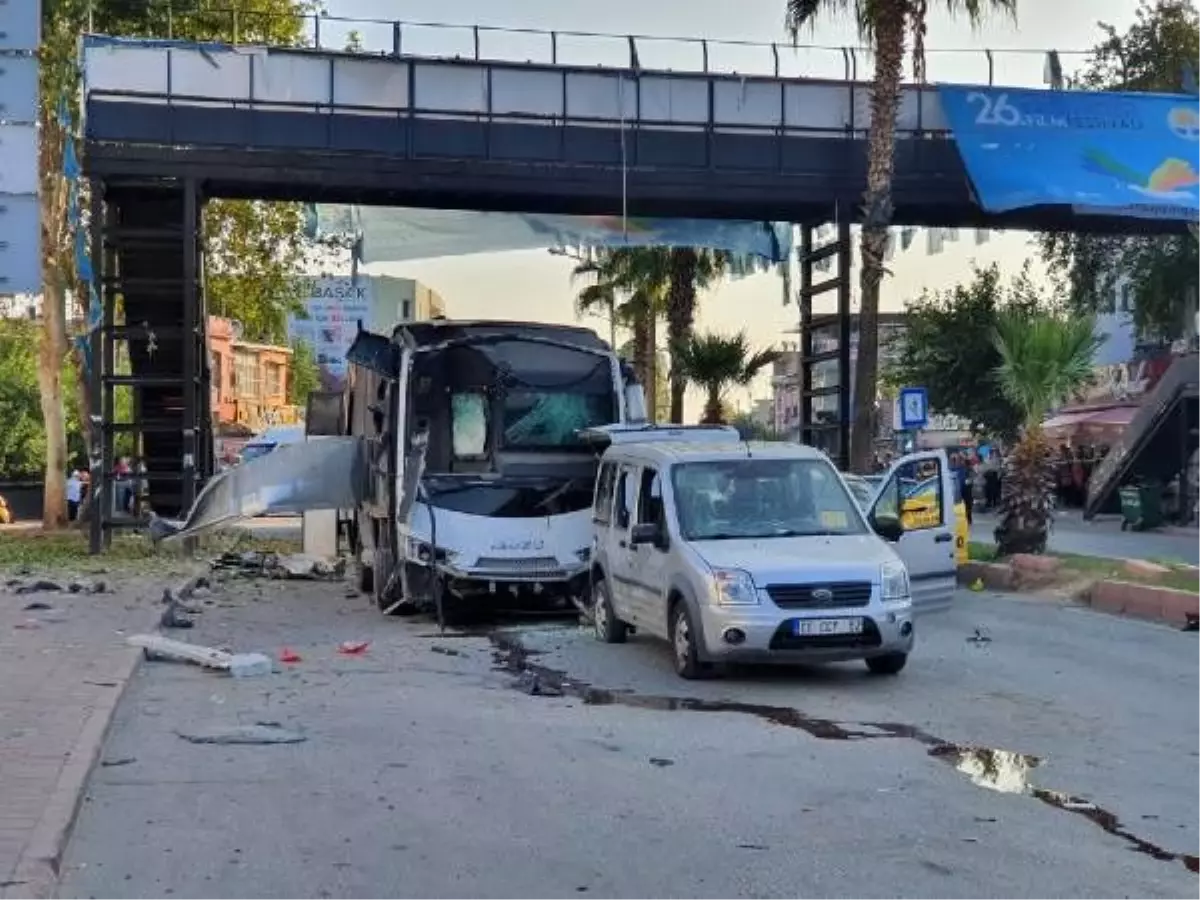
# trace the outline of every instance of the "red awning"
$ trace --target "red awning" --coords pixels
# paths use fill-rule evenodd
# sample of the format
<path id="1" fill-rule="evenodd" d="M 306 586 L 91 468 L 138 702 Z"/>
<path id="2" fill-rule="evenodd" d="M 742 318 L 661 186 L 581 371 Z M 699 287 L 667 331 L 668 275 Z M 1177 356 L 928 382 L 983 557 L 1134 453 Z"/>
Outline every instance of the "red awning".
<path id="1" fill-rule="evenodd" d="M 1122 405 L 1088 410 L 1063 411 L 1043 423 L 1043 430 L 1063 434 L 1078 431 L 1108 431 L 1119 430 L 1129 425 L 1138 410 L 1137 406 Z"/>

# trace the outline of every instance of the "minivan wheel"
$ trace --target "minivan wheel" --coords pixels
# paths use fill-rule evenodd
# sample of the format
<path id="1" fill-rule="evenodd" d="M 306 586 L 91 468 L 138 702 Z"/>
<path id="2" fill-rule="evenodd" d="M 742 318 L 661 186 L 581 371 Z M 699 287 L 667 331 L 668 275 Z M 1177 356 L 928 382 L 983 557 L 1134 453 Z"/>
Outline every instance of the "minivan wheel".
<path id="1" fill-rule="evenodd" d="M 875 675 L 895 675 L 904 669 L 909 654 L 899 652 L 895 652 L 866 658 L 865 662 L 870 672 Z"/>
<path id="2" fill-rule="evenodd" d="M 596 638 L 606 643 L 622 643 L 626 641 L 628 630 L 626 624 L 618 619 L 613 608 L 609 589 L 606 580 L 599 579 L 594 582 L 592 590 L 593 598 L 592 611 L 593 627 Z"/>
<path id="3" fill-rule="evenodd" d="M 674 669 L 679 676 L 686 679 L 696 679 L 702 677 L 708 669 L 698 658 L 698 636 L 686 603 L 681 601 L 675 605 L 671 622 L 671 640 Z"/>

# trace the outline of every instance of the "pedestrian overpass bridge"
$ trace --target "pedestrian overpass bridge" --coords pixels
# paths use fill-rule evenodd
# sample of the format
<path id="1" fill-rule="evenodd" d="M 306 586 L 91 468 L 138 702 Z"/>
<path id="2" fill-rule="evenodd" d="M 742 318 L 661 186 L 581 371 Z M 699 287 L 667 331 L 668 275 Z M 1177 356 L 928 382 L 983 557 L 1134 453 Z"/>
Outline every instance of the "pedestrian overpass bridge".
<path id="1" fill-rule="evenodd" d="M 205 195 L 491 211 L 813 222 L 857 217 L 865 184 L 866 136 L 870 121 L 869 83 L 462 59 L 90 37 L 84 47 L 86 174 L 103 179 L 149 176 L 198 180 Z M 1121 230 L 1129 226 L 1122 217 L 1074 214 L 1071 207 L 1028 206 L 998 214 L 978 204 L 938 87 L 911 84 L 903 89 L 898 123 L 894 199 L 896 224 L 1031 229 Z M 1177 229 L 1181 224 L 1160 222 L 1145 227 Z M 1044 99 L 1050 91 L 1026 91 Z"/>

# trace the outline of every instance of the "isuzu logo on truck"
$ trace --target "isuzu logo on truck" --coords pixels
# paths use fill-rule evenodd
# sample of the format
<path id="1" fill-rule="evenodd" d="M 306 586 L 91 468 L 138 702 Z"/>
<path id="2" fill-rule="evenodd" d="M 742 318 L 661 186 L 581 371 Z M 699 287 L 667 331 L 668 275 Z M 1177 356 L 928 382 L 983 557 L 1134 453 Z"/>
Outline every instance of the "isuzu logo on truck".
<path id="1" fill-rule="evenodd" d="M 511 552 L 541 551 L 544 547 L 544 541 L 539 539 L 534 540 L 514 541 L 504 541 L 504 540 L 493 542 L 490 549 L 494 551 Z"/>

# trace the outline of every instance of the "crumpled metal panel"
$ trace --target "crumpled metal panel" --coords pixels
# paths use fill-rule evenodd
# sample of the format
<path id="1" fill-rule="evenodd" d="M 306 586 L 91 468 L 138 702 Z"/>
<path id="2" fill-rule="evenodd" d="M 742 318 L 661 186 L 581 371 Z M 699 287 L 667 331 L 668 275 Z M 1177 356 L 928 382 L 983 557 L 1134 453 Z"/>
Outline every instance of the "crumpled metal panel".
<path id="1" fill-rule="evenodd" d="M 280 445 L 269 453 L 225 471 L 211 480 L 197 498 L 182 528 L 172 538 L 190 537 L 237 520 L 275 513 L 296 513 L 325 509 L 352 509 L 361 503 L 367 485 L 365 448 L 361 437 L 331 437 Z"/>

